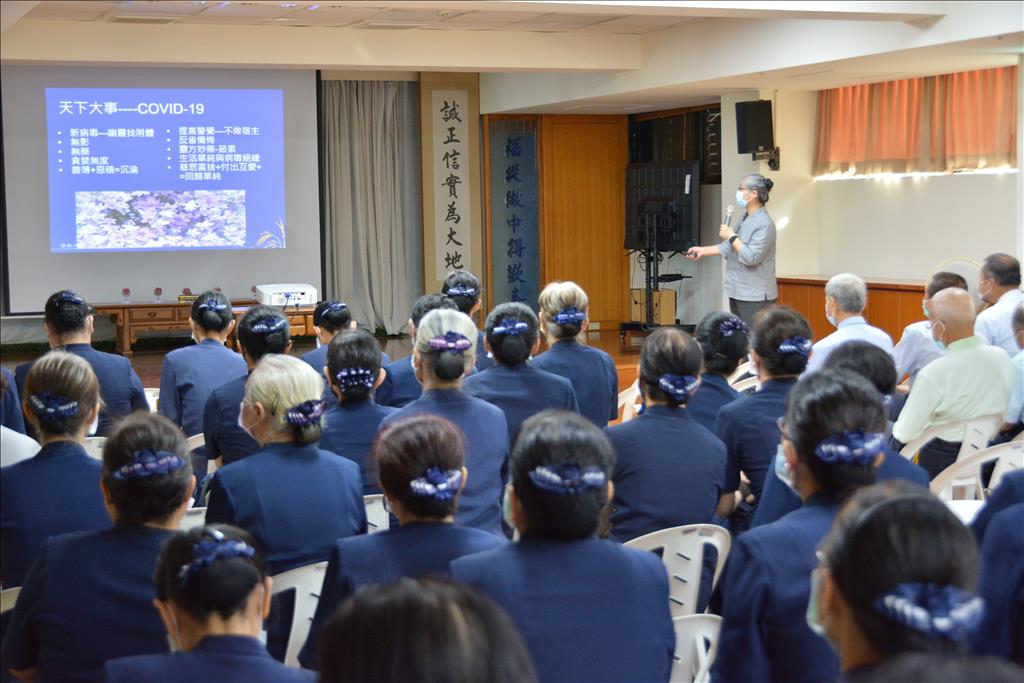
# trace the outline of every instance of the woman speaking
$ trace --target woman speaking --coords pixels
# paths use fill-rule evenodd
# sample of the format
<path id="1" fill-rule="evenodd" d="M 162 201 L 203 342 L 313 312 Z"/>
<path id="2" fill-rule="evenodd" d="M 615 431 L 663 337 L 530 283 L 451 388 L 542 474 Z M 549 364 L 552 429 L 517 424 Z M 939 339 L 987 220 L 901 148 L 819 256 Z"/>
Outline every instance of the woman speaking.
<path id="1" fill-rule="evenodd" d="M 764 206 L 768 201 L 773 181 L 759 174 L 745 176 L 739 186 L 736 195 L 737 205 L 746 212 L 734 231 L 726 222 L 720 226 L 719 235 L 722 241 L 716 246 L 692 246 L 687 253 L 688 258 L 698 260 L 703 257 L 721 255 L 725 260 L 725 279 L 724 290 L 729 299 L 730 311 L 752 326 L 755 313 L 777 302 L 777 287 L 775 273 L 776 226 Z"/>

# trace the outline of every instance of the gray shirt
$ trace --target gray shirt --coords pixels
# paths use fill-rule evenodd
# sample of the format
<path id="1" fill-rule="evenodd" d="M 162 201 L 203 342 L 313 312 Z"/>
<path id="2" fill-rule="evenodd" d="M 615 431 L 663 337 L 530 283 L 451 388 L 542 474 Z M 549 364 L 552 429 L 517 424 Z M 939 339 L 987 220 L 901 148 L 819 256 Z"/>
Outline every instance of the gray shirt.
<path id="1" fill-rule="evenodd" d="M 722 241 L 718 247 L 725 261 L 725 275 L 724 292 L 729 298 L 741 301 L 761 301 L 777 299 L 778 294 L 775 271 L 776 228 L 774 222 L 762 206 L 752 214 L 745 215 L 735 230 L 743 245 L 738 253 L 729 245 L 728 241 Z"/>

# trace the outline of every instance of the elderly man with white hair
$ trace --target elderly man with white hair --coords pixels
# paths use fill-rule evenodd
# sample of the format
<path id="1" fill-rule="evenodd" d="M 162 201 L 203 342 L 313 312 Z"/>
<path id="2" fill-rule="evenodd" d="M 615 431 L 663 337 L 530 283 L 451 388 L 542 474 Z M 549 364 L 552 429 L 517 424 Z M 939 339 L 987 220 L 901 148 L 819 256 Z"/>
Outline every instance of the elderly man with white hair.
<path id="1" fill-rule="evenodd" d="M 806 371 L 813 372 L 821 368 L 830 352 L 841 344 L 854 340 L 865 341 L 879 347 L 893 357 L 894 348 L 891 338 L 885 331 L 868 324 L 863 315 L 867 300 L 867 289 L 863 280 L 856 275 L 849 273 L 842 273 L 832 277 L 825 286 L 825 312 L 830 324 L 836 327 L 836 331 L 815 343 Z"/>

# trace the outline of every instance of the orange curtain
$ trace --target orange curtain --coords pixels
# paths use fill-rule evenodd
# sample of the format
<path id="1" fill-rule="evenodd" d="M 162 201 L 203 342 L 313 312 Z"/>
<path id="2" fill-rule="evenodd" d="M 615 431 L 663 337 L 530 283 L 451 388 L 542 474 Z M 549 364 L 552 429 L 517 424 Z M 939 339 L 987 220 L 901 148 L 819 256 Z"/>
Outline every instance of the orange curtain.
<path id="1" fill-rule="evenodd" d="M 817 146 L 814 175 L 854 171 L 858 174 L 924 171 L 955 171 L 1016 164 L 1016 66 L 1012 66 L 946 75 L 832 89 L 818 92 Z"/>

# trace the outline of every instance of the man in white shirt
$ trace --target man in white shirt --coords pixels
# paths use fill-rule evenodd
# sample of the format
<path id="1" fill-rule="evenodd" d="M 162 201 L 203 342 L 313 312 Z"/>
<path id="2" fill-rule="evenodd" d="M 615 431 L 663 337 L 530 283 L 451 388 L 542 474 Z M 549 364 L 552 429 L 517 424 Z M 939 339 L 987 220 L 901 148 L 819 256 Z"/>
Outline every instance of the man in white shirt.
<path id="1" fill-rule="evenodd" d="M 931 298 L 944 289 L 951 287 L 956 287 L 964 290 L 968 288 L 966 280 L 956 273 L 942 271 L 934 274 L 927 285 L 922 305 L 925 320 L 913 323 L 905 327 L 902 337 L 894 350 L 894 356 L 898 378 L 902 379 L 905 375 L 909 375 L 908 383 L 911 387 L 919 371 L 925 366 L 943 355 L 943 351 L 939 349 L 932 338 L 928 306 Z"/>
<path id="2" fill-rule="evenodd" d="M 974 310 L 968 292 L 956 288 L 948 288 L 937 293 L 930 301 L 933 340 L 947 348 L 946 354 L 921 370 L 892 432 L 894 450 L 898 450 L 930 428 L 939 425 L 989 415 L 1004 415 L 1007 409 L 1013 384 L 1013 366 L 1006 354 L 974 334 Z M 920 449 L 919 464 L 926 469 L 932 479 L 956 461 L 964 433 L 963 427 L 943 433 Z"/>
<path id="3" fill-rule="evenodd" d="M 1014 374 L 1014 383 L 1004 423 L 997 438 L 992 441 L 999 443 L 1008 441 L 1020 433 L 1024 419 L 1024 303 L 1020 303 L 1015 307 L 1012 320 L 1015 341 L 1020 350 L 1012 359 Z"/>
<path id="4" fill-rule="evenodd" d="M 859 277 L 850 273 L 842 273 L 832 277 L 825 286 L 825 313 L 830 323 L 836 327 L 836 331 L 815 343 L 805 372 L 813 372 L 821 368 L 831 350 L 848 341 L 859 340 L 868 342 L 893 355 L 893 344 L 890 336 L 882 330 L 868 324 L 863 316 L 867 301 L 867 290 L 864 281 Z"/>
<path id="5" fill-rule="evenodd" d="M 978 314 L 975 332 L 990 344 L 1001 348 L 1011 357 L 1015 356 L 1019 350 L 1015 341 L 1011 322 L 1014 309 L 1024 298 L 1020 289 L 1021 281 L 1020 262 L 1008 254 L 996 253 L 985 258 L 979 275 L 978 288 L 978 296 L 990 306 Z"/>

